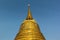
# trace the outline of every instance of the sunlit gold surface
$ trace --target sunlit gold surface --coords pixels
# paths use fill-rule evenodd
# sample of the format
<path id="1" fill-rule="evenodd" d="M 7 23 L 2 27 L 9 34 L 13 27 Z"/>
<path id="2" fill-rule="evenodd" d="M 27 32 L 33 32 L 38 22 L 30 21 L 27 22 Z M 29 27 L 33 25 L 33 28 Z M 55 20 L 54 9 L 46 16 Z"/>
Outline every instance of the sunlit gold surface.
<path id="1" fill-rule="evenodd" d="M 28 15 L 26 19 L 25 21 L 24 19 L 24 21 L 21 25 L 20 29 L 15 38 L 15 40 L 45 40 L 45 39 L 40 30 L 38 25 L 32 17 L 31 12 L 30 14 L 30 9 L 28 9 Z"/>

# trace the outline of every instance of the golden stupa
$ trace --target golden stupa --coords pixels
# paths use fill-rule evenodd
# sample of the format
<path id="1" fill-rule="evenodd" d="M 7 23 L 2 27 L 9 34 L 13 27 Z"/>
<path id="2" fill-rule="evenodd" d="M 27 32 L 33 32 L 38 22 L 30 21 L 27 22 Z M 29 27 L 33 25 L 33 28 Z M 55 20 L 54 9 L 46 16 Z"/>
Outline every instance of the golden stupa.
<path id="1" fill-rule="evenodd" d="M 30 11 L 30 5 L 28 5 L 28 13 L 27 17 L 23 22 L 21 25 L 20 29 L 16 36 L 14 40 L 45 40 L 45 39 L 39 28 L 38 24 L 36 22 L 33 18 Z"/>

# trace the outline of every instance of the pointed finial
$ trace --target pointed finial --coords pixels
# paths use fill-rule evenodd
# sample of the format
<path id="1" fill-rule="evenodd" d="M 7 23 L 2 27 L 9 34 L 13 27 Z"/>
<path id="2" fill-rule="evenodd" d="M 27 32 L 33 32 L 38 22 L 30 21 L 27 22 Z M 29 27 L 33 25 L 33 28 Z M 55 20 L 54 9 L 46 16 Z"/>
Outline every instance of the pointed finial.
<path id="1" fill-rule="evenodd" d="M 33 19 L 30 11 L 30 4 L 28 4 L 28 14 L 26 20 L 32 20 Z"/>
<path id="2" fill-rule="evenodd" d="M 30 4 L 28 4 L 28 7 L 30 7 Z"/>

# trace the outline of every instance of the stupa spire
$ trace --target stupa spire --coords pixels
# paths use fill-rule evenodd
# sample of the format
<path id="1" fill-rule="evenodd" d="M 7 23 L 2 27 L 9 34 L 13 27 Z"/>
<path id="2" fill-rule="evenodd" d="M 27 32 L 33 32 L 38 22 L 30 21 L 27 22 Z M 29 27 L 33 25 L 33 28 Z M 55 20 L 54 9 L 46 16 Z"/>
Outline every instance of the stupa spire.
<path id="1" fill-rule="evenodd" d="M 30 4 L 28 4 L 28 15 L 26 19 L 27 20 L 23 20 L 25 21 L 21 24 L 19 31 L 16 36 L 14 40 L 45 40 L 45 38 L 41 32 L 41 31 L 38 24 L 37 25 L 37 21 L 36 23 L 35 21 L 32 17 L 30 10 Z"/>
<path id="2" fill-rule="evenodd" d="M 26 20 L 32 20 L 33 19 L 30 9 L 30 4 L 28 4 L 28 14 Z"/>

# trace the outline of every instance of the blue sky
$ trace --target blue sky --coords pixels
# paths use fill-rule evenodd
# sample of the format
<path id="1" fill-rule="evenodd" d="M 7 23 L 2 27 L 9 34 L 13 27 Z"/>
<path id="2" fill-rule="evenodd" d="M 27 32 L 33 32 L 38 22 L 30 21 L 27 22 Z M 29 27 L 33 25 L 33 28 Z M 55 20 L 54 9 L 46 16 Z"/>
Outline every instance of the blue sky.
<path id="1" fill-rule="evenodd" d="M 26 17 L 27 16 L 28 6 L 27 6 L 29 2 L 31 5 L 31 10 L 33 17 L 37 22 L 39 25 L 42 32 L 46 39 L 47 40 L 60 40 L 60 0 L 0 0 L 0 40 L 14 40 L 15 37 L 19 29 L 21 24 Z"/>

